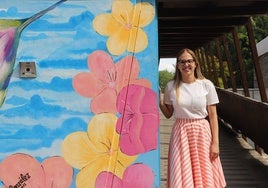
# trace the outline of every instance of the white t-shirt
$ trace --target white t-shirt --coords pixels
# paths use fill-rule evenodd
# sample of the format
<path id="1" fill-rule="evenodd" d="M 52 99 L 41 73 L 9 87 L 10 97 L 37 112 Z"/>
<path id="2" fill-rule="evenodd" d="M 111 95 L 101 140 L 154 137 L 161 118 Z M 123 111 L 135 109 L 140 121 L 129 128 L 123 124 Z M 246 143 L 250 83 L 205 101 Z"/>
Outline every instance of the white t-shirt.
<path id="1" fill-rule="evenodd" d="M 219 102 L 218 96 L 216 92 L 215 87 L 211 81 L 207 79 L 198 79 L 192 83 L 187 83 L 181 82 L 179 87 L 178 98 L 176 96 L 176 92 L 174 86 L 174 80 L 170 81 L 167 85 L 165 89 L 164 101 L 166 104 L 173 105 L 174 109 L 174 113 L 173 114 L 174 118 L 179 118 L 196 119 L 205 118 L 208 114 L 206 107 L 209 105 L 220 103 Z"/>

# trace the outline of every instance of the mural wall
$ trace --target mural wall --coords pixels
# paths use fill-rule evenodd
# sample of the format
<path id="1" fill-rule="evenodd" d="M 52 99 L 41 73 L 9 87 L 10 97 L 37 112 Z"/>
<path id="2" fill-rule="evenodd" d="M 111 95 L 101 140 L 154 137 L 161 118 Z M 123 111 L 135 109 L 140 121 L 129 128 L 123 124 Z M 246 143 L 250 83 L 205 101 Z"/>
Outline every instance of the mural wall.
<path id="1" fill-rule="evenodd" d="M 159 150 L 158 134 L 159 124 L 158 99 L 158 54 L 156 9 L 154 0 L 63 0 L 59 1 L 45 0 L 40 1 L 28 0 L 0 0 L 0 138 L 0 187 L 17 188 L 28 187 L 43 188 L 129 188 L 155 188 L 160 187 Z"/>

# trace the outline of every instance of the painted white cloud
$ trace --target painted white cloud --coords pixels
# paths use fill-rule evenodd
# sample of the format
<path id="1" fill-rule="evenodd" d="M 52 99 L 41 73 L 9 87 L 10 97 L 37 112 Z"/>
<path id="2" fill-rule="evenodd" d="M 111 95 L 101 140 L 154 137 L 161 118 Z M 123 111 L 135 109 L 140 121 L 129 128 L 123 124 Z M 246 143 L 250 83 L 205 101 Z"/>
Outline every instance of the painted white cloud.
<path id="1" fill-rule="evenodd" d="M 61 148 L 62 140 L 57 139 L 59 140 L 54 140 L 54 141 L 51 146 L 52 147 L 47 148 L 43 147 L 36 150 L 25 150 L 25 149 L 9 152 L 6 153 L 2 152 L 0 153 L 0 157 L 1 159 L 5 158 L 5 157 L 15 153 L 24 153 L 33 156 L 43 158 L 54 156 L 61 156 Z"/>

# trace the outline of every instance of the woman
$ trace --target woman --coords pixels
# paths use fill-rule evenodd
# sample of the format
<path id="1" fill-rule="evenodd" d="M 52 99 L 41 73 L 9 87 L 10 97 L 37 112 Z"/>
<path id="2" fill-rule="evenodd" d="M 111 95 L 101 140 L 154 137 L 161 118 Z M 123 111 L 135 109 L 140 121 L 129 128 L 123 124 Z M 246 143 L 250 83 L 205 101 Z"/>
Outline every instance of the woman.
<path id="1" fill-rule="evenodd" d="M 165 91 L 164 96 L 160 93 L 160 109 L 167 119 L 174 115 L 176 121 L 172 130 L 169 148 L 168 175 L 167 188 L 222 188 L 226 186 L 225 179 L 219 155 L 219 146 L 218 123 L 216 108 L 216 105 L 219 101 L 215 88 L 212 82 L 202 76 L 199 63 L 193 51 L 186 48 L 177 53 L 177 58 L 176 69 L 174 79 L 168 82 Z"/>

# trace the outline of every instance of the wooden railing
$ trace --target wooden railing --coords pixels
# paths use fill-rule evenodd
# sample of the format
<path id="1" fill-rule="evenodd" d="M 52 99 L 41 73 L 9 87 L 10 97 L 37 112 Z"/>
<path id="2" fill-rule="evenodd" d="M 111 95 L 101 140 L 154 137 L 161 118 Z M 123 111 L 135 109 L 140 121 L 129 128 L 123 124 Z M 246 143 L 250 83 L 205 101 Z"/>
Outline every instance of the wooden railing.
<path id="1" fill-rule="evenodd" d="M 216 87 L 220 102 L 217 107 L 218 111 L 218 116 L 231 126 L 235 130 L 241 132 L 241 134 L 251 139 L 257 146 L 262 148 L 266 154 L 268 151 L 268 104 L 253 99 L 239 94 L 234 92 L 218 88 Z"/>

